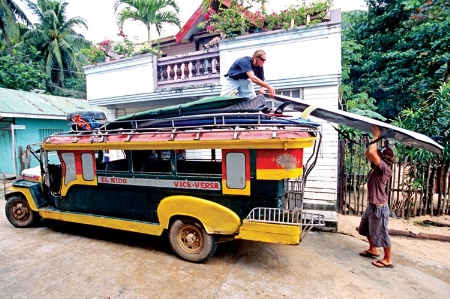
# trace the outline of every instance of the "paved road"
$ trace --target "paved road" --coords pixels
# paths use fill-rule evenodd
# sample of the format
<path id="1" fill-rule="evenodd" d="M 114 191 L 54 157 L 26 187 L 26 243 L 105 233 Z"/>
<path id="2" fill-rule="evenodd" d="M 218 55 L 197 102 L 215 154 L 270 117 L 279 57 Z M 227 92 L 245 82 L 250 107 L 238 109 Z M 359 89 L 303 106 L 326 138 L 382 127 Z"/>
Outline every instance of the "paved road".
<path id="1" fill-rule="evenodd" d="M 174 256 L 165 238 L 149 236 L 57 222 L 46 222 L 36 228 L 18 229 L 9 224 L 3 213 L 4 207 L 3 193 L 0 198 L 0 298 L 177 298 L 181 297 L 208 298 L 447 298 L 450 293 L 450 263 L 444 264 L 418 258 L 405 250 L 396 252 L 396 267 L 392 269 L 379 269 L 370 265 L 371 260 L 357 256 L 357 252 L 366 246 L 365 242 L 350 236 L 328 233 L 310 233 L 300 246 L 291 246 L 242 241 L 235 241 L 220 244 L 215 256 L 206 264 L 193 264 L 182 261 Z"/>

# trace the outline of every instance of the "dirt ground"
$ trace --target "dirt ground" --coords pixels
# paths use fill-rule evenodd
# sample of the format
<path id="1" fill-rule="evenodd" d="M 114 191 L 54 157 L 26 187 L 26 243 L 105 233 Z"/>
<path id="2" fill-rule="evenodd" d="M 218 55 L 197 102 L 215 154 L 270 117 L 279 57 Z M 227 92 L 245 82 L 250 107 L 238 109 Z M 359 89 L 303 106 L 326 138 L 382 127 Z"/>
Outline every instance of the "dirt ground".
<path id="1" fill-rule="evenodd" d="M 450 293 L 450 242 L 444 242 L 392 236 L 395 269 L 378 269 L 370 264 L 375 260 L 358 256 L 358 252 L 367 248 L 367 241 L 355 231 L 361 217 L 338 215 L 338 233 L 310 232 L 299 246 L 291 246 L 245 241 L 233 241 L 220 244 L 213 258 L 204 264 L 193 264 L 180 260 L 172 253 L 166 237 L 157 237 L 53 221 L 45 221 L 37 227 L 24 229 L 13 228 L 4 215 L 4 200 L 1 192 L 0 199 L 0 298 L 86 298 L 90 299 L 125 298 L 177 298 L 184 297 L 207 298 L 427 298 L 447 298 Z M 421 226 L 415 223 L 427 219 L 438 222 L 450 223 L 450 216 L 434 217 L 427 216 L 408 220 L 390 218 L 390 229 L 450 236 L 450 228 Z"/>
<path id="2" fill-rule="evenodd" d="M 419 260 L 423 257 L 443 264 L 449 263 L 450 257 L 450 242 L 444 242 L 427 240 L 398 236 L 391 236 L 393 247 L 393 254 L 395 259 L 395 252 L 400 250 L 408 252 Z M 389 230 L 395 230 L 409 232 L 416 234 L 430 234 L 450 237 L 450 227 L 426 226 L 422 225 L 424 220 L 428 220 L 440 223 L 450 224 L 450 215 L 436 217 L 428 216 L 413 217 L 408 220 L 404 219 L 389 219 Z M 360 220 L 360 216 L 344 215 L 338 214 L 338 233 L 348 235 L 366 241 L 365 237 L 358 234 L 356 227 L 358 227 Z"/>

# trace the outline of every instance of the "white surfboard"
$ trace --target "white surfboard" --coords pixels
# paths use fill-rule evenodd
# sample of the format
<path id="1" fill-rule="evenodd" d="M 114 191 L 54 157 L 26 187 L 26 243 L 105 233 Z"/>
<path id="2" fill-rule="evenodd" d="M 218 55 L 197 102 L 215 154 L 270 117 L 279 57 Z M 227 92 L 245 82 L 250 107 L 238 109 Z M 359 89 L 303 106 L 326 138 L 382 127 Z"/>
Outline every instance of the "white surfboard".
<path id="1" fill-rule="evenodd" d="M 436 142 L 436 141 L 425 135 L 401 128 L 388 124 L 384 122 L 355 114 L 340 110 L 315 106 L 309 103 L 296 98 L 287 97 L 287 96 L 276 95 L 275 99 L 281 102 L 286 103 L 291 102 L 295 109 L 303 113 L 302 117 L 307 117 L 309 115 L 334 123 L 347 126 L 366 132 L 371 133 L 373 124 L 379 126 L 381 131 L 381 135 L 386 135 L 385 138 L 390 138 L 407 145 L 432 152 L 438 154 L 442 154 L 443 147 Z"/>

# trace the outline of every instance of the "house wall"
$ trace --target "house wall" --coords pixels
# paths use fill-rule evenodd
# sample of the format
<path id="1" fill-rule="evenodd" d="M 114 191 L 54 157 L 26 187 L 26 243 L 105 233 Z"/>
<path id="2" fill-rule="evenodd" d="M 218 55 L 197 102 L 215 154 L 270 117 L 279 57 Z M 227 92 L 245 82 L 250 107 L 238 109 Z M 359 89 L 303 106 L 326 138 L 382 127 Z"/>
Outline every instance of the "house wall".
<path id="1" fill-rule="evenodd" d="M 13 165 L 11 162 L 12 158 L 11 141 L 11 134 L 9 129 L 2 127 L 0 130 L 0 174 L 3 172 L 10 174 L 14 173 L 14 168 L 12 167 Z"/>
<path id="2" fill-rule="evenodd" d="M 147 54 L 128 58 L 126 58 L 111 62 L 101 63 L 97 65 L 86 67 L 84 69 L 86 75 L 87 93 L 87 97 L 88 101 L 94 101 L 98 99 L 131 95 L 150 93 L 154 91 L 153 68 L 153 54 Z"/>
<path id="3" fill-rule="evenodd" d="M 338 125 L 334 123 L 328 123 L 320 119 L 314 117 L 310 117 L 311 120 L 321 123 L 322 144 L 320 148 L 317 163 L 308 178 L 305 187 L 305 200 L 319 200 L 336 203 L 337 199 L 338 177 L 338 133 L 336 129 Z M 321 107 L 329 107 L 336 108 L 338 100 L 338 85 L 331 85 L 322 87 L 311 87 L 305 88 L 304 93 L 305 100 L 310 103 Z M 305 154 L 311 153 L 311 149 L 308 149 Z"/>
<path id="4" fill-rule="evenodd" d="M 21 146 L 25 150 L 28 145 L 42 142 L 42 135 L 44 132 L 69 131 L 68 121 L 64 120 L 32 119 L 21 118 L 15 118 L 15 125 L 24 125 L 26 129 L 14 129 L 15 138 L 16 162 L 18 173 L 20 175 L 20 166 L 19 147 Z M 12 140 L 10 124 L 4 123 L 0 132 L 0 145 L 1 149 L 0 154 L 0 172 L 4 172 L 8 174 L 15 174 L 15 170 L 13 157 Z M 30 167 L 34 167 L 39 165 L 38 161 L 33 156 L 31 159 Z"/>
<path id="5" fill-rule="evenodd" d="M 271 82 L 277 87 L 281 86 L 283 81 L 296 80 L 296 83 L 288 83 L 292 85 L 306 86 L 329 85 L 339 84 L 339 80 L 341 71 L 341 41 L 340 26 L 333 26 L 331 27 L 312 27 L 306 30 L 294 30 L 290 31 L 282 30 L 257 34 L 252 39 L 248 39 L 244 36 L 240 36 L 220 43 L 220 68 L 224 74 L 236 59 L 243 56 L 252 56 L 253 52 L 258 49 L 263 49 L 267 54 L 267 60 L 264 66 L 266 81 Z"/>

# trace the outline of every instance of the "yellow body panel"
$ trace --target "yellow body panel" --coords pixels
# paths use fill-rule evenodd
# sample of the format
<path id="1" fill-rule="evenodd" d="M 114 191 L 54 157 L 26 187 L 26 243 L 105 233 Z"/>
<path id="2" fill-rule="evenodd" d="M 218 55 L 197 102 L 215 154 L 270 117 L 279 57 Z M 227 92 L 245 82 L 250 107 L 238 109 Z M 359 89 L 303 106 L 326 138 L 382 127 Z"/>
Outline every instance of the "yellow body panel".
<path id="1" fill-rule="evenodd" d="M 249 196 L 250 195 L 251 187 L 250 189 L 251 184 L 250 180 L 248 180 L 246 181 L 246 185 L 244 189 L 231 189 L 226 186 L 226 180 L 222 180 L 222 189 L 223 194 L 234 195 L 245 195 Z"/>
<path id="2" fill-rule="evenodd" d="M 62 178 L 61 195 L 62 196 L 66 196 L 68 191 L 71 186 L 76 185 L 83 185 L 96 186 L 98 185 L 97 180 L 97 175 L 95 175 L 93 180 L 91 181 L 84 180 L 82 176 L 77 174 L 75 180 L 73 180 L 66 185 L 65 185 L 64 181 L 65 179 L 64 175 Z"/>
<path id="3" fill-rule="evenodd" d="M 159 225 L 119 219 L 109 218 L 98 216 L 71 213 L 48 210 L 43 209 L 39 210 L 39 214 L 45 219 L 51 219 L 83 224 L 103 227 L 116 229 L 147 234 L 161 236 L 164 229 Z"/>
<path id="4" fill-rule="evenodd" d="M 294 169 L 257 169 L 256 172 L 256 178 L 259 180 L 279 180 L 287 178 L 296 178 L 300 177 L 303 173 L 303 168 L 296 168 Z"/>
<path id="5" fill-rule="evenodd" d="M 203 149 L 205 148 L 216 149 L 292 149 L 312 147 L 316 137 L 297 138 L 295 139 L 283 138 L 244 140 L 189 140 L 165 142 L 153 142 L 149 141 L 143 142 L 104 142 L 82 143 L 76 143 L 74 135 L 74 142 L 59 144 L 42 143 L 44 149 L 49 151 L 56 150 L 105 150 L 114 149 L 131 150 L 148 149 L 150 148 L 154 150 L 185 149 Z"/>
<path id="6" fill-rule="evenodd" d="M 29 189 L 27 188 L 20 188 L 12 186 L 8 189 L 8 193 L 12 193 L 17 192 L 23 194 L 27 201 L 29 205 L 32 210 L 37 212 L 38 210 L 38 209 L 31 193 Z"/>
<path id="7" fill-rule="evenodd" d="M 239 233 L 235 238 L 249 240 L 292 245 L 297 245 L 300 243 L 301 233 L 301 226 L 295 226 L 265 223 L 252 222 L 244 220 Z"/>
<path id="8" fill-rule="evenodd" d="M 162 227 L 167 229 L 169 226 L 169 222 L 171 217 L 180 215 L 187 216 L 197 219 L 202 223 L 205 229 L 208 234 L 219 234 L 230 235 L 238 232 L 241 222 L 237 214 L 231 210 L 219 204 L 210 201 L 195 197 L 187 196 L 171 196 L 162 200 L 158 207 L 157 212 L 160 223 Z"/>

